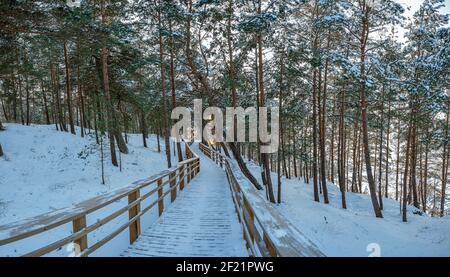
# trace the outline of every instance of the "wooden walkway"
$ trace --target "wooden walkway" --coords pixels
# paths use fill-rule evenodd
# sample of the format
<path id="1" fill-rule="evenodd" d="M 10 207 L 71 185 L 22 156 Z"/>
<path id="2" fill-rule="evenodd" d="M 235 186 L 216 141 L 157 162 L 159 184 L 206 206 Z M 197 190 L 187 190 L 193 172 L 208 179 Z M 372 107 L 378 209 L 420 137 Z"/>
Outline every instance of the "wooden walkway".
<path id="1" fill-rule="evenodd" d="M 242 235 L 242 230 L 239 224 L 225 172 L 199 151 L 196 151 L 201 158 L 201 170 L 199 174 L 180 194 L 177 199 L 149 229 L 143 231 L 141 235 L 121 256 L 137 257 L 154 256 L 175 256 L 179 257 L 208 256 L 220 257 L 225 256 L 249 256 Z"/>

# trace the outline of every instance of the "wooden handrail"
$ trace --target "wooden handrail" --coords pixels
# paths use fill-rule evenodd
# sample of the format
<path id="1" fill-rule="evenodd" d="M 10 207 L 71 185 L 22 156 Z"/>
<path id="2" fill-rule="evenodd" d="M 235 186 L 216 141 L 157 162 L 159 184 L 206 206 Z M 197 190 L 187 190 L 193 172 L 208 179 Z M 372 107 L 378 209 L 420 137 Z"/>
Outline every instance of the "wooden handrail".
<path id="1" fill-rule="evenodd" d="M 128 186 L 82 202 L 74 206 L 13 223 L 0 226 L 0 247 L 9 244 L 46 232 L 68 223 L 72 222 L 73 230 L 72 234 L 25 254 L 25 256 L 42 256 L 73 242 L 75 246 L 75 256 L 87 256 L 128 228 L 130 232 L 130 243 L 134 242 L 140 235 L 140 218 L 157 204 L 160 216 L 164 210 L 164 197 L 171 193 L 171 202 L 175 201 L 177 188 L 183 190 L 185 183 L 185 177 L 189 183 L 200 171 L 200 159 L 185 142 L 186 159 L 176 166 L 145 179 L 137 181 Z M 129 219 L 123 224 L 105 237 L 91 246 L 88 245 L 87 235 L 127 212 L 129 213 Z M 112 212 L 87 227 L 86 220 L 87 216 L 98 210 L 118 201 L 128 197 L 128 205 Z M 155 194 L 158 194 L 156 200 L 146 207 L 142 207 L 144 200 Z M 155 183 L 155 188 L 141 196 L 141 190 Z M 170 187 L 165 193 L 163 189 L 168 183 Z"/>
<path id="2" fill-rule="evenodd" d="M 320 257 L 325 255 L 314 244 L 270 203 L 258 193 L 258 192 L 247 180 L 242 174 L 236 162 L 208 146 L 201 143 L 199 147 L 204 154 L 226 171 L 227 177 L 238 217 L 243 229 L 243 237 L 252 256 L 273 257 Z"/>

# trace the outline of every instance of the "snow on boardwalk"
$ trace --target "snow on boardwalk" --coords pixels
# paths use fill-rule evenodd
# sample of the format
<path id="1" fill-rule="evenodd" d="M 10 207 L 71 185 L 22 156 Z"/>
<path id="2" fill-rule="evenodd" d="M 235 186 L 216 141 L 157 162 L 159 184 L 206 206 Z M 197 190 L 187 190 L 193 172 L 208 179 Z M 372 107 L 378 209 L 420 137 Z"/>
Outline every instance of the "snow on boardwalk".
<path id="1" fill-rule="evenodd" d="M 235 210 L 225 172 L 199 151 L 196 151 L 201 160 L 201 171 L 185 188 L 177 197 L 175 201 L 149 229 L 143 231 L 138 240 L 125 251 L 121 256 L 213 256 L 217 257 L 224 256 L 248 256 L 241 230 Z"/>

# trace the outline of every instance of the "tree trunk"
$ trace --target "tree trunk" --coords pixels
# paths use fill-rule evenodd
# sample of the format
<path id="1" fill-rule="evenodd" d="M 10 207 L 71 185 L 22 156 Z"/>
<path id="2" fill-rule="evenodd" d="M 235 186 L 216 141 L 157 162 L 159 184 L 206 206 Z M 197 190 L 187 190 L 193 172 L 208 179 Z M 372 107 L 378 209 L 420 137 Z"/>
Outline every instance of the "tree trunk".
<path id="1" fill-rule="evenodd" d="M 44 113 L 46 121 L 46 124 L 49 125 L 51 124 L 50 119 L 50 117 L 48 107 L 46 95 L 45 95 L 46 93 L 44 89 L 44 85 L 42 79 L 41 81 L 41 90 L 43 99 L 44 109 Z"/>
<path id="2" fill-rule="evenodd" d="M 354 123 L 353 138 L 353 149 L 352 154 L 353 152 L 352 173 L 352 179 L 351 190 L 352 192 L 356 192 L 358 191 L 357 178 L 357 164 L 358 166 L 357 159 L 357 150 L 360 150 L 358 149 L 357 149 L 359 137 L 359 127 L 358 122 L 356 119 Z"/>
<path id="3" fill-rule="evenodd" d="M 282 187 L 281 178 L 281 152 L 280 154 L 281 147 L 279 143 L 278 147 L 277 160 L 277 184 L 278 182 L 277 191 L 277 202 L 281 204 L 281 185 Z M 279 99 L 279 111 L 282 111 L 283 92 L 284 86 L 283 87 L 284 67 L 284 55 L 285 54 L 281 53 L 280 64 L 280 78 Z M 281 127 L 280 129 L 279 136 L 279 140 L 282 141 L 282 135 L 283 131 Z M 280 113 L 279 119 L 281 123 L 283 119 L 282 114 L 283 113 Z"/>
<path id="4" fill-rule="evenodd" d="M 420 209 L 419 202 L 418 203 L 417 183 L 416 178 L 417 156 L 417 132 L 416 117 L 416 113 L 414 110 L 413 115 L 413 123 L 411 138 L 411 164 L 410 162 L 411 167 L 410 174 L 411 183 L 413 204 L 416 208 Z"/>
<path id="5" fill-rule="evenodd" d="M 263 179 L 268 195 L 269 201 L 275 204 L 275 199 L 274 195 L 269 164 L 269 158 L 267 153 L 261 153 L 262 165 L 263 170 L 262 175 Z M 265 105 L 264 79 L 263 66 L 262 38 L 261 31 L 257 35 L 258 55 L 259 65 L 258 69 L 259 73 L 260 103 L 260 107 L 264 107 Z M 258 5 L 258 15 L 262 14 L 261 13 L 261 0 L 259 0 Z"/>
<path id="6" fill-rule="evenodd" d="M 312 169 L 313 179 L 314 199 L 316 202 L 320 202 L 318 187 L 318 177 L 317 158 L 318 154 L 317 147 L 317 72 L 316 68 L 313 68 L 313 79 L 312 88 L 313 92 L 312 97 L 313 107 L 313 124 L 312 128 L 313 152 Z M 318 44 L 318 36 L 319 35 L 315 34 L 313 50 L 317 52 Z"/>
<path id="7" fill-rule="evenodd" d="M 427 210 L 427 196 L 428 184 L 428 163 L 429 145 L 429 141 L 428 143 L 429 135 L 429 130 L 427 126 L 426 136 L 428 137 L 426 137 L 425 154 L 424 174 L 423 191 L 422 196 L 423 194 L 423 211 L 426 212 Z"/>
<path id="8" fill-rule="evenodd" d="M 328 72 L 329 60 L 327 57 L 325 64 L 324 81 L 323 86 L 323 90 L 321 95 L 322 105 L 320 109 L 320 102 L 319 104 L 319 108 L 321 116 L 320 119 L 320 152 L 321 168 L 320 166 L 321 174 L 321 182 L 324 198 L 324 203 L 327 204 L 329 203 L 327 183 L 326 182 L 327 179 L 326 172 L 326 115 L 327 111 L 326 110 L 327 92 L 328 78 Z M 330 34 L 328 34 L 327 40 L 327 44 L 326 48 L 329 49 L 330 47 Z M 343 198 L 345 199 L 345 191 L 343 193 Z M 343 199 L 343 206 L 345 206 L 345 201 Z M 321 85 L 319 83 L 319 90 L 321 89 Z"/>
<path id="9" fill-rule="evenodd" d="M 55 118 L 59 125 L 61 131 L 67 131 L 67 129 L 64 123 L 63 115 L 62 113 L 60 96 L 59 89 L 59 83 L 57 79 L 57 70 L 54 64 L 52 62 L 51 65 L 51 75 L 53 91 L 54 99 L 55 99 L 54 104 L 57 106 L 53 108 L 56 112 L 56 118 Z"/>
<path id="10" fill-rule="evenodd" d="M 73 115 L 71 100 L 71 93 L 70 72 L 70 68 L 68 54 L 68 49 L 67 42 L 68 41 L 64 40 L 64 61 L 65 65 L 66 83 L 66 88 L 67 102 L 68 110 L 69 122 L 70 130 L 72 134 L 76 134 L 75 131 Z"/>
<path id="11" fill-rule="evenodd" d="M 376 187 L 374 179 L 372 172 L 372 168 L 370 159 L 369 142 L 367 122 L 367 111 L 366 88 L 365 64 L 366 51 L 366 47 L 369 35 L 369 14 L 370 8 L 364 3 L 364 12 L 365 14 L 362 21 L 361 50 L 360 48 L 360 73 L 362 77 L 362 81 L 360 91 L 360 100 L 361 118 L 363 141 L 364 153 L 366 168 L 367 176 L 369 187 L 370 194 L 374 211 L 376 217 L 383 218 L 382 214 L 377 198 L 376 191 Z"/>
<path id="12" fill-rule="evenodd" d="M 20 75 L 18 77 L 18 81 L 19 103 L 19 108 L 21 116 L 21 124 L 24 125 L 25 125 L 24 112 L 23 105 L 22 100 L 23 102 L 22 95 L 22 81 Z"/>
<path id="13" fill-rule="evenodd" d="M 106 38 L 103 38 L 103 45 L 101 51 L 102 74 L 103 86 L 104 91 L 106 99 L 106 104 L 108 112 L 108 116 L 107 121 L 109 141 L 110 143 L 111 161 L 114 166 L 118 166 L 118 163 L 115 149 L 114 130 L 114 124 L 113 110 L 114 108 L 112 104 L 112 99 L 110 93 L 109 83 L 108 66 L 108 49 L 106 43 Z M 101 9 L 102 23 L 105 24 L 107 23 L 106 6 L 105 0 L 102 0 L 101 5 Z"/>
<path id="14" fill-rule="evenodd" d="M 26 125 L 29 126 L 31 122 L 30 113 L 30 95 L 29 82 L 29 78 L 28 73 L 24 73 L 26 74 L 25 79 L 26 101 Z"/>
<path id="15" fill-rule="evenodd" d="M 442 171 L 442 175 L 441 196 L 440 211 L 440 215 L 442 218 L 445 214 L 445 205 L 446 189 L 448 173 L 449 154 L 447 150 L 448 146 L 447 147 L 447 143 L 443 143 L 443 152 Z M 443 141 L 448 142 L 448 132 L 449 120 L 450 108 L 447 112 L 446 119 L 446 130 L 445 134 L 447 134 L 445 140 Z"/>
<path id="16" fill-rule="evenodd" d="M 80 66 L 81 62 L 80 55 L 80 43 L 78 39 L 77 44 L 77 82 L 78 98 L 78 102 L 80 106 L 80 121 L 81 133 L 81 137 L 84 137 L 84 133 L 85 133 L 84 129 L 86 128 L 86 123 L 85 106 L 83 94 L 82 89 L 80 73 Z"/>
<path id="17" fill-rule="evenodd" d="M 158 17 L 159 39 L 159 47 L 160 69 L 161 89 L 162 93 L 163 123 L 163 127 L 165 142 L 165 150 L 168 168 L 172 167 L 171 161 L 170 146 L 169 129 L 167 117 L 167 107 L 165 89 L 165 76 L 164 55 L 163 42 L 162 31 L 162 27 L 161 10 L 158 10 Z M 161 0 L 159 0 L 159 7 L 161 8 Z"/>
<path id="18" fill-rule="evenodd" d="M 147 127 L 146 122 L 145 115 L 144 111 L 141 111 L 141 127 L 143 143 L 143 145 L 146 149 L 148 147 L 147 144 L 146 140 L 147 134 Z"/>
<path id="19" fill-rule="evenodd" d="M 0 156 L 1 158 L 4 154 L 1 144 L 0 142 Z M 4 129 L 3 125 L 2 124 L 1 119 L 0 122 L 0 131 L 3 131 Z"/>
<path id="20" fill-rule="evenodd" d="M 172 107 L 173 109 L 177 107 L 176 98 L 175 78 L 174 59 L 174 44 L 172 32 L 172 23 L 170 19 L 169 21 L 169 29 L 171 34 L 170 37 L 170 49 L 169 47 L 170 53 L 170 76 L 171 82 L 172 102 Z M 177 142 L 176 145 L 178 160 L 179 162 L 183 161 L 183 158 L 181 146 L 180 142 Z"/>
<path id="21" fill-rule="evenodd" d="M 260 185 L 256 179 L 248 169 L 245 163 L 242 159 L 243 158 L 237 158 L 240 157 L 239 152 L 236 147 L 236 144 L 232 143 L 228 143 L 227 145 L 228 145 L 232 152 L 234 157 L 236 160 L 242 172 L 249 180 L 255 187 L 256 189 L 261 190 L 262 188 L 262 186 Z"/>
<path id="22" fill-rule="evenodd" d="M 402 190 L 403 191 L 402 204 L 402 218 L 403 222 L 407 222 L 407 206 L 408 198 L 407 200 L 408 195 L 407 190 L 408 192 L 408 173 L 410 157 L 409 152 L 410 154 L 411 137 L 411 133 L 412 125 L 411 127 L 412 120 L 410 120 L 410 123 L 408 129 L 407 141 L 405 159 L 404 174 Z"/>
<path id="23" fill-rule="evenodd" d="M 336 109 L 336 102 L 337 104 L 336 98 L 336 94 L 334 94 L 333 97 L 333 101 L 332 120 L 331 141 L 330 144 L 330 158 L 329 156 L 330 164 L 330 181 L 333 183 L 335 183 L 334 169 L 334 153 L 335 135 L 336 121 L 335 117 Z"/>
<path id="24" fill-rule="evenodd" d="M 389 176 L 389 169 L 390 149 L 390 135 L 391 111 L 391 102 L 389 99 L 388 101 L 387 128 L 386 149 L 386 153 L 385 172 L 385 189 L 384 194 L 385 198 L 388 198 L 388 194 Z"/>
<path id="25" fill-rule="evenodd" d="M 379 139 L 380 139 L 379 154 L 379 166 L 378 171 L 379 169 L 378 180 L 378 195 L 379 199 L 380 209 L 383 209 L 383 203 L 382 182 L 382 171 L 383 151 L 383 143 L 384 123 L 384 102 L 385 86 L 383 83 L 381 98 L 382 103 L 381 106 L 381 127 Z"/>
<path id="26" fill-rule="evenodd" d="M 401 135 L 400 124 L 400 120 L 398 121 L 397 136 L 397 144 L 396 163 L 396 181 L 395 186 L 396 184 L 395 200 L 398 201 L 399 197 L 399 172 L 400 154 L 400 139 Z"/>

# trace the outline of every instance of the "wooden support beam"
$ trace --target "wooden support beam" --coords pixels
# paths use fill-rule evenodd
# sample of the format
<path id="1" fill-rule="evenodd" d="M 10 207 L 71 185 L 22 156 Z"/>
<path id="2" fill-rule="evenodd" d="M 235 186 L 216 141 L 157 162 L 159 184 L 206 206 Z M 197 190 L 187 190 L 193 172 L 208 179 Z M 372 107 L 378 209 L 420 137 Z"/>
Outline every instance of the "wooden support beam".
<path id="1" fill-rule="evenodd" d="M 72 221 L 73 229 L 73 233 L 75 233 L 85 228 L 86 228 L 86 215 L 82 215 Z M 75 255 L 77 255 L 87 248 L 87 235 L 84 235 L 84 236 L 74 241 L 75 253 Z"/>
<path id="2" fill-rule="evenodd" d="M 175 170 L 174 172 L 170 173 L 169 176 L 170 181 L 171 195 L 171 202 L 175 201 L 175 200 L 177 196 L 176 181 L 176 176 L 175 178 L 176 172 Z"/>
<path id="3" fill-rule="evenodd" d="M 163 191 L 162 178 L 157 180 L 158 196 L 158 212 L 159 216 L 161 216 L 164 210 L 164 204 Z"/>
<path id="4" fill-rule="evenodd" d="M 129 227 L 130 237 L 130 244 L 132 244 L 139 236 L 141 232 L 140 227 L 140 219 L 137 219 L 136 221 L 132 223 Z M 130 220 L 140 213 L 140 204 L 138 204 L 133 207 L 129 209 L 129 218 Z M 135 190 L 128 195 L 128 204 L 130 204 L 138 199 L 140 196 L 139 190 Z"/>
<path id="5" fill-rule="evenodd" d="M 185 166 L 183 165 L 182 164 L 179 170 L 180 188 L 180 190 L 183 190 L 184 189 L 185 172 Z"/>

